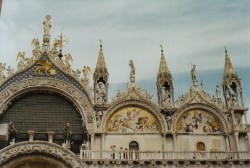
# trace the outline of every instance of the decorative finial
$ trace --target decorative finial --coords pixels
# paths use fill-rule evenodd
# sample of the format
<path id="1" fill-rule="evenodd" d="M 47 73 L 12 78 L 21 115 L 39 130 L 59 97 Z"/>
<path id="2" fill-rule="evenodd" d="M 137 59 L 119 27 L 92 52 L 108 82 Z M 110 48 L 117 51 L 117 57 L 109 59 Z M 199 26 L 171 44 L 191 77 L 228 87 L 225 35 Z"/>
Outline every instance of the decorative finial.
<path id="1" fill-rule="evenodd" d="M 162 54 L 163 54 L 163 45 L 160 45 Z"/>
<path id="2" fill-rule="evenodd" d="M 102 40 L 100 38 L 99 42 L 100 40 L 100 48 L 102 48 Z"/>
<path id="3" fill-rule="evenodd" d="M 225 53 L 227 56 L 227 50 L 225 45 Z"/>

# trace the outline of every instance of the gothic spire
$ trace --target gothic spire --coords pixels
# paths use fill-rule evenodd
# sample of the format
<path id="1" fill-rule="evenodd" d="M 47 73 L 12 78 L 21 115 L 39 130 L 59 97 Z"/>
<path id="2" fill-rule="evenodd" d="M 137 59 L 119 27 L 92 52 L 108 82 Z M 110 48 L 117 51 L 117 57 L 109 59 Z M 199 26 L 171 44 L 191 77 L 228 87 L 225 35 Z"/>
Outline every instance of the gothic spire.
<path id="1" fill-rule="evenodd" d="M 100 39 L 100 47 L 99 54 L 96 66 L 96 69 L 101 68 L 106 68 L 105 59 L 104 58 L 102 46 L 102 42 Z"/>
<path id="2" fill-rule="evenodd" d="M 173 81 L 172 76 L 167 65 L 167 63 L 164 54 L 162 45 L 160 45 L 161 47 L 161 57 L 159 69 L 159 73 L 157 75 L 157 86 L 158 104 L 163 108 L 170 108 L 174 107 L 174 92 Z"/>
<path id="3" fill-rule="evenodd" d="M 159 69 L 159 73 L 169 72 L 170 73 L 169 69 L 167 65 L 166 59 L 165 58 L 163 49 L 162 45 L 160 45 L 161 47 L 161 56 Z"/>
<path id="4" fill-rule="evenodd" d="M 94 83 L 94 103 L 100 104 L 107 103 L 108 101 L 108 85 L 109 87 L 108 78 L 109 74 L 105 63 L 103 51 L 102 46 L 102 42 L 100 39 L 100 48 L 97 62 L 95 71 L 93 75 Z"/>
<path id="5" fill-rule="evenodd" d="M 227 50 L 225 46 L 225 60 L 224 73 L 224 77 L 226 77 L 233 76 L 231 77 L 236 76 L 236 73 L 234 69 L 230 59 L 227 53 Z"/>

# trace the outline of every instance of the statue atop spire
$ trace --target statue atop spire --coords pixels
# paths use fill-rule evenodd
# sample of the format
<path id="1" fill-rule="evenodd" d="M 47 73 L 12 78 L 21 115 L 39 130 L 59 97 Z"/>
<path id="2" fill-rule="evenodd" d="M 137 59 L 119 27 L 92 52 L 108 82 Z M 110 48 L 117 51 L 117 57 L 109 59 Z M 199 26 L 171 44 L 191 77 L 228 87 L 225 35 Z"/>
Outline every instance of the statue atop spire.
<path id="1" fill-rule="evenodd" d="M 130 70 L 130 81 L 131 83 L 135 83 L 135 67 L 133 61 L 134 60 L 130 60 L 129 62 Z"/>
<path id="2" fill-rule="evenodd" d="M 49 49 L 50 35 L 51 21 L 51 16 L 49 15 L 47 15 L 43 23 L 44 27 L 43 43 L 43 47 L 46 51 L 47 50 Z"/>
<path id="3" fill-rule="evenodd" d="M 193 65 L 191 71 L 191 75 L 193 83 L 193 86 L 196 87 L 198 86 L 198 83 L 196 69 L 195 70 L 196 66 L 197 65 Z"/>
<path id="4" fill-rule="evenodd" d="M 49 15 L 47 15 L 45 21 L 43 22 L 44 28 L 44 34 L 46 35 L 50 35 L 50 32 L 49 31 L 51 27 L 51 20 L 50 22 L 51 16 Z"/>

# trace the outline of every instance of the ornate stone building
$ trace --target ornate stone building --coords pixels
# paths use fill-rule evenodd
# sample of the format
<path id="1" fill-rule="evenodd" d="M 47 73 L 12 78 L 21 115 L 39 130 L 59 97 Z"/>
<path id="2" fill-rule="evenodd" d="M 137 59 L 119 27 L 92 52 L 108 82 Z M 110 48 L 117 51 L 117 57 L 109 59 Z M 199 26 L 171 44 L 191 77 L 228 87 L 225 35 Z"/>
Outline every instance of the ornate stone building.
<path id="1" fill-rule="evenodd" d="M 109 87 L 109 73 L 104 58 L 103 49 L 101 44 L 96 66 L 93 75 L 93 88 L 89 86 L 90 67 L 85 66 L 83 70 L 75 70 L 71 69 L 72 55 L 63 53 L 62 48 L 65 41 L 62 35 L 52 43 L 50 34 L 51 24 L 51 16 L 45 16 L 43 41 L 41 45 L 38 39 L 33 39 L 33 54 L 32 58 L 27 58 L 24 52 L 19 52 L 17 57 L 18 63 L 16 71 L 2 63 L 0 65 L 0 167 L 17 168 L 49 168 L 70 167 L 74 168 L 89 167 L 203 167 L 250 167 L 250 129 L 247 119 L 247 109 L 244 105 L 242 94 L 241 81 L 234 69 L 226 50 L 225 55 L 224 77 L 222 84 L 222 95 L 218 85 L 215 89 L 215 95 L 210 95 L 204 90 L 203 86 L 199 86 L 194 65 L 191 71 L 193 84 L 188 91 L 177 99 L 174 98 L 174 91 L 173 78 L 169 69 L 162 48 L 156 87 L 158 100 L 154 101 L 149 93 L 144 91 L 136 82 L 135 73 L 135 66 L 132 60 L 129 61 L 130 70 L 130 81 L 127 86 L 127 91 L 119 92 L 110 100 L 108 99 Z"/>

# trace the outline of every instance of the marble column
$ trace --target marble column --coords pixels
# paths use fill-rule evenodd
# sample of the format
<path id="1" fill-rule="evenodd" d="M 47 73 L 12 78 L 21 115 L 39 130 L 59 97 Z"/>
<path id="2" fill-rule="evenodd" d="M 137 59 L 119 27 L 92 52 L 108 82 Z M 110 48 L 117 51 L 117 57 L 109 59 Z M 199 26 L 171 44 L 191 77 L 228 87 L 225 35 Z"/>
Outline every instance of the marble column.
<path id="1" fill-rule="evenodd" d="M 105 157 L 104 151 L 107 149 L 105 149 L 106 147 L 106 134 L 102 133 L 104 134 L 101 134 L 101 139 L 102 137 L 101 142 L 101 158 L 104 159 Z"/>
<path id="2" fill-rule="evenodd" d="M 245 124 L 248 124 L 247 115 L 246 111 L 244 111 L 244 114 Z"/>
<path id="3" fill-rule="evenodd" d="M 177 151 L 177 134 L 175 134 L 177 133 L 173 134 L 173 151 Z"/>
<path id="4" fill-rule="evenodd" d="M 225 134 L 226 148 L 227 151 L 230 151 L 229 139 L 229 135 L 227 134 Z"/>
<path id="5" fill-rule="evenodd" d="M 238 137 L 239 133 L 238 132 L 234 132 L 234 134 L 236 145 L 236 151 L 239 151 L 240 147 L 239 149 L 239 141 Z"/>
<path id="6" fill-rule="evenodd" d="M 247 132 L 248 144 L 248 150 L 250 150 L 250 132 Z"/>

